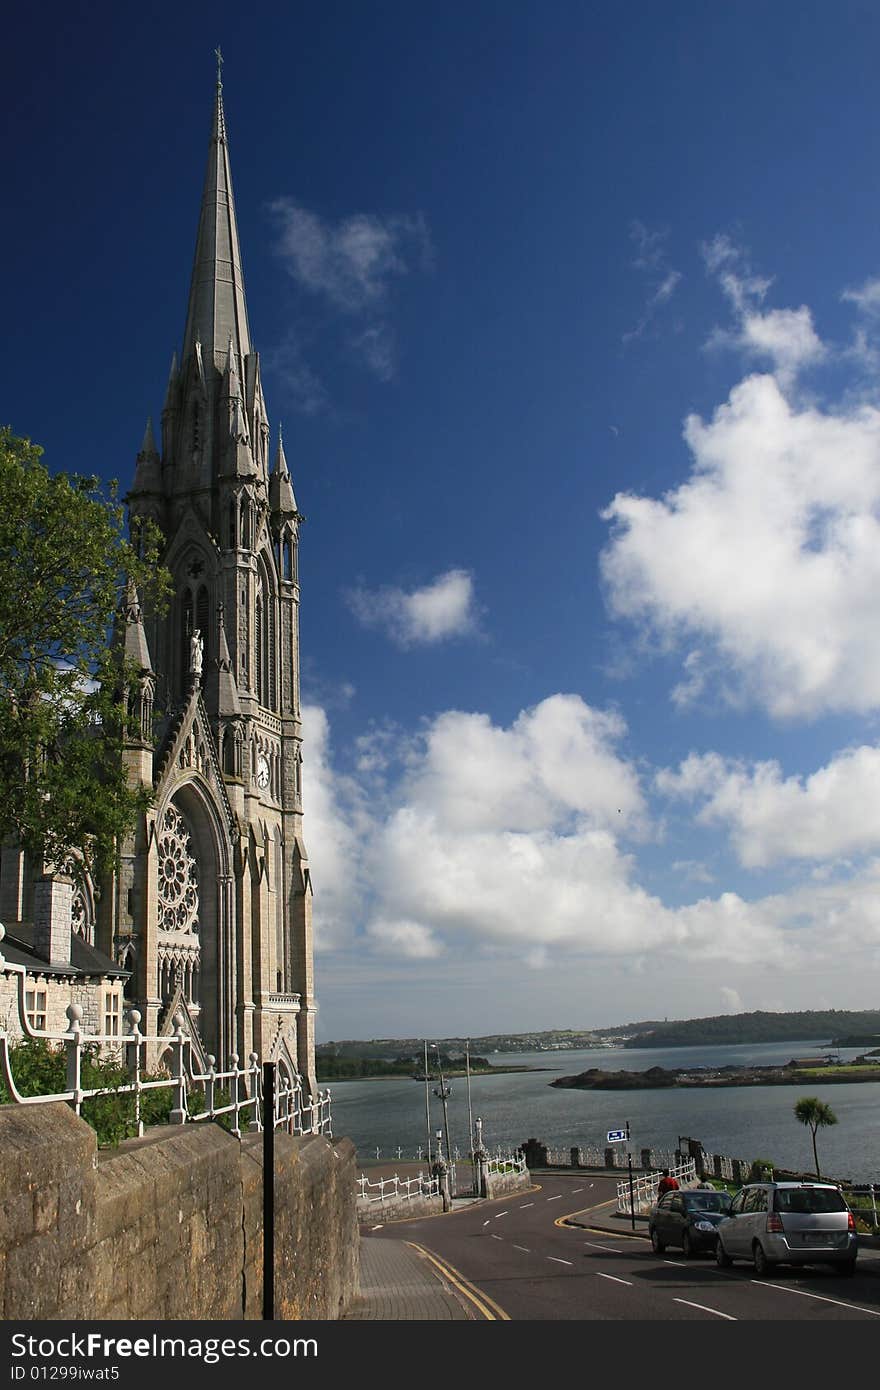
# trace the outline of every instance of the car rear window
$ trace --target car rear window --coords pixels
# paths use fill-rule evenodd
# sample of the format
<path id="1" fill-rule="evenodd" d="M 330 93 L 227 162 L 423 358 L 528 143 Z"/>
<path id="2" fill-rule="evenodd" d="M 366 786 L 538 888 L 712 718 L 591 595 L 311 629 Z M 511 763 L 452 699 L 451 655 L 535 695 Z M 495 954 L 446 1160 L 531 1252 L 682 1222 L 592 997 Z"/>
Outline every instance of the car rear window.
<path id="1" fill-rule="evenodd" d="M 729 1194 L 718 1192 L 693 1192 L 688 1194 L 685 1200 L 689 1210 L 703 1210 L 716 1212 L 729 1209 L 730 1199 Z"/>
<path id="2" fill-rule="evenodd" d="M 803 1187 L 792 1189 L 777 1189 L 774 1198 L 774 1209 L 779 1212 L 789 1212 L 797 1214 L 816 1214 L 842 1211 L 846 1210 L 846 1204 L 839 1190 Z"/>

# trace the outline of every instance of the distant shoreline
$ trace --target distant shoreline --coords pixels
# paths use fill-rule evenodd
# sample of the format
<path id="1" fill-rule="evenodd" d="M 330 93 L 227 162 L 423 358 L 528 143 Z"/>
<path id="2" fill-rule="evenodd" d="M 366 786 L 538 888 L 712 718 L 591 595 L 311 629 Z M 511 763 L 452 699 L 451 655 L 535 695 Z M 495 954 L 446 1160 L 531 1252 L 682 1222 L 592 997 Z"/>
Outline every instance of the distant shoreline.
<path id="1" fill-rule="evenodd" d="M 319 1084 L 328 1085 L 351 1081 L 391 1080 L 410 1081 L 416 1080 L 425 1085 L 424 1078 L 396 1071 L 357 1076 L 322 1075 L 319 1070 L 316 1079 Z M 472 1080 L 481 1077 L 515 1073 L 552 1071 L 557 1069 L 550 1067 L 516 1066 L 493 1066 L 488 1069 L 472 1070 L 470 1074 Z M 444 1072 L 444 1083 L 453 1080 L 467 1080 L 467 1073 L 463 1071 Z M 439 1074 L 429 1079 L 429 1084 L 439 1084 Z"/>

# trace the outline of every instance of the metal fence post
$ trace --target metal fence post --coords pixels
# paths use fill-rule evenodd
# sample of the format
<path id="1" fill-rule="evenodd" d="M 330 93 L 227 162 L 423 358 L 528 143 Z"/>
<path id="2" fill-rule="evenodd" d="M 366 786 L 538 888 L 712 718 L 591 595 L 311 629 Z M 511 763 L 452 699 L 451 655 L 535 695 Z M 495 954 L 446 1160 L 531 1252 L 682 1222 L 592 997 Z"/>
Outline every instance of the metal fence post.
<path id="1" fill-rule="evenodd" d="M 274 1167 L 275 1143 L 275 1062 L 264 1062 L 263 1067 L 263 1292 L 263 1320 L 274 1320 Z"/>

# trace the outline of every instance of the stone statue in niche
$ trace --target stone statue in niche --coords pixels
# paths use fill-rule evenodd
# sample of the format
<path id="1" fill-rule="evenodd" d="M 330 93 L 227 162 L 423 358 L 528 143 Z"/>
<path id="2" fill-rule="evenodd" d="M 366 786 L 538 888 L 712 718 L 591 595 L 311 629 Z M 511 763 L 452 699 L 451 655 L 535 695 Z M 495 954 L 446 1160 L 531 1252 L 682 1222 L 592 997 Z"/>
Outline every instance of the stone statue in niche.
<path id="1" fill-rule="evenodd" d="M 201 676 L 203 663 L 203 643 L 200 630 L 196 628 L 191 635 L 190 644 L 190 674 L 195 677 Z"/>

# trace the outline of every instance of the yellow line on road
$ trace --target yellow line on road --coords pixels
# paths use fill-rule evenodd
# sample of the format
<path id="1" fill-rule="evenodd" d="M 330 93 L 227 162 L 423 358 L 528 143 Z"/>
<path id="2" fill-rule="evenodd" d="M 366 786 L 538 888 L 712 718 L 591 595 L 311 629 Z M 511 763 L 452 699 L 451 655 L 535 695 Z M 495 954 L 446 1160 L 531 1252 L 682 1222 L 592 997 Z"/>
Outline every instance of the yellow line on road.
<path id="1" fill-rule="evenodd" d="M 452 1284 L 476 1307 L 486 1320 L 510 1320 L 509 1316 L 495 1301 L 469 1283 L 462 1274 L 421 1246 L 413 1242 L 406 1242 L 413 1248 L 434 1264 L 444 1278 Z"/>

